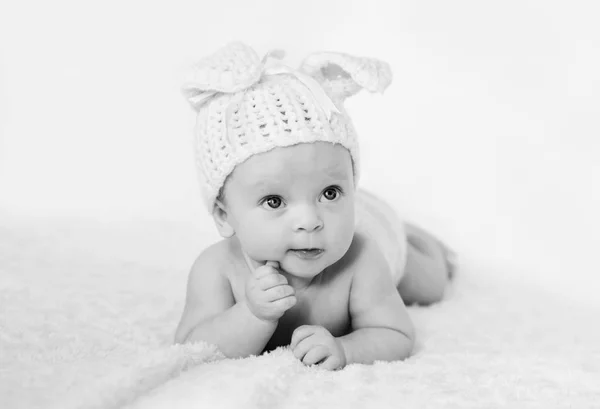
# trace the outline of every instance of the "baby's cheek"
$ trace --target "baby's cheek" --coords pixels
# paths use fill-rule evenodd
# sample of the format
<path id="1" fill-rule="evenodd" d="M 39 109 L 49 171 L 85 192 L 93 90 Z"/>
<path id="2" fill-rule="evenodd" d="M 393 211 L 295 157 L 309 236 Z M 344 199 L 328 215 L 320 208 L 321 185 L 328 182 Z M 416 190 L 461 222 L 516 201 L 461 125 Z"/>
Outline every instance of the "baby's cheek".
<path id="1" fill-rule="evenodd" d="M 335 225 L 335 229 L 329 232 L 332 241 L 335 246 L 342 254 L 346 252 L 350 246 L 355 232 L 355 226 L 354 219 L 351 215 L 346 215 L 346 217 L 341 217 L 337 219 Z"/>
<path id="2" fill-rule="evenodd" d="M 268 223 L 255 221 L 247 223 L 244 229 L 244 235 L 240 238 L 245 251 L 251 256 L 256 259 L 265 260 L 275 260 L 279 255 L 283 241 L 280 232 Z"/>

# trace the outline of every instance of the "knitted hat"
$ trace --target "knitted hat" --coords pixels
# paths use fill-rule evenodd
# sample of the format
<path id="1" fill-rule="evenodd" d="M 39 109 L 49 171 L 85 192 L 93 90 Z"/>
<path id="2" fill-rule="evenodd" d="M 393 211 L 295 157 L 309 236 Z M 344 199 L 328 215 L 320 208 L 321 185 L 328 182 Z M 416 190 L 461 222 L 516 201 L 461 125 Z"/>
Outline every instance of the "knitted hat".
<path id="1" fill-rule="evenodd" d="M 344 100 L 364 88 L 372 92 L 382 92 L 391 83 L 392 75 L 388 64 L 379 60 L 356 57 L 341 53 L 323 52 L 311 54 L 303 61 L 298 71 L 282 63 L 283 51 L 277 50 L 267 53 L 261 60 L 253 49 L 240 42 L 233 42 L 195 64 L 183 86 L 183 93 L 197 113 L 195 132 L 195 149 L 196 163 L 204 200 L 208 210 L 212 211 L 216 199 L 228 176 L 236 166 L 256 154 L 269 151 L 273 148 L 320 141 L 340 144 L 349 150 L 353 163 L 355 180 L 357 180 L 359 166 L 358 143 L 354 126 L 343 105 Z"/>

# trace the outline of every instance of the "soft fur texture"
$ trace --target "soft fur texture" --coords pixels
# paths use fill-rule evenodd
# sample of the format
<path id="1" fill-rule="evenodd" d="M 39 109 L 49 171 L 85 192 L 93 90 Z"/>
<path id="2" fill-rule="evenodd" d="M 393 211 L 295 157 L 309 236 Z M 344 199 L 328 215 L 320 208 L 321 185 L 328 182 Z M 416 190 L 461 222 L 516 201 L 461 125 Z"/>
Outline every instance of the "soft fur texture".
<path id="1" fill-rule="evenodd" d="M 220 408 L 251 407 L 280 408 L 451 408 L 455 407 L 572 408 L 600 407 L 600 332 L 597 311 L 587 309 L 500 277 L 502 272 L 462 254 L 462 265 L 444 301 L 428 308 L 409 308 L 419 332 L 414 356 L 402 362 L 353 365 L 333 373 L 303 366 L 284 348 L 267 355 L 238 360 L 225 359 L 209 345 L 171 346 L 171 339 L 183 306 L 187 273 L 196 254 L 215 237 L 211 227 L 162 222 L 114 223 L 9 219 L 0 217 L 0 406 L 4 408 Z"/>

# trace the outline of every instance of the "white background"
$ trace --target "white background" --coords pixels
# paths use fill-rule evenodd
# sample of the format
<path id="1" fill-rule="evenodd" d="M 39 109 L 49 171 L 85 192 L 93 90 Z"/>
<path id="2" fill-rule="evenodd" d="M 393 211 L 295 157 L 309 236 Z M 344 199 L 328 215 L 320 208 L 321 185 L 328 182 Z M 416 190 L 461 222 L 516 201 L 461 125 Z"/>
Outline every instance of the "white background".
<path id="1" fill-rule="evenodd" d="M 193 166 L 191 143 L 194 115 L 178 91 L 186 68 L 194 61 L 233 40 L 243 40 L 262 54 L 271 48 L 286 48 L 289 62 L 296 66 L 310 51 L 333 50 L 387 60 L 394 70 L 395 80 L 383 96 L 362 93 L 347 103 L 362 139 L 363 185 L 390 200 L 408 219 L 433 231 L 466 257 L 483 258 L 501 267 L 500 271 L 582 302 L 592 302 L 600 287 L 600 97 L 600 13 L 596 2 L 564 1 L 285 1 L 4 1 L 0 5 L 0 208 L 6 215 L 80 217 L 102 220 L 156 219 L 210 223 L 201 204 Z"/>

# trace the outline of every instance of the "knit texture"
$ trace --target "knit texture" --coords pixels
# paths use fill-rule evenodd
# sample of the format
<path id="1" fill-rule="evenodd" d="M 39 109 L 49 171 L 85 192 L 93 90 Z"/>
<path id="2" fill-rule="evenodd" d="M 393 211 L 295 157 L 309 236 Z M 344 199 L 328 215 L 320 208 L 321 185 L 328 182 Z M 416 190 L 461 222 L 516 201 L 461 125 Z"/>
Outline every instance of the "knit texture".
<path id="1" fill-rule="evenodd" d="M 373 92 L 382 92 L 391 83 L 391 70 L 387 64 L 378 60 L 354 57 L 339 53 L 319 53 L 309 56 L 298 71 L 278 61 L 283 55 L 283 51 L 271 51 L 260 60 L 255 51 L 242 43 L 235 42 L 204 58 L 194 65 L 183 87 L 183 93 L 197 113 L 194 144 L 197 169 L 204 200 L 208 210 L 212 211 L 216 199 L 227 178 L 236 166 L 252 156 L 275 148 L 322 141 L 343 145 L 350 153 L 353 161 L 355 181 L 359 179 L 359 154 L 357 133 L 343 105 L 344 99 L 356 93 L 363 87 Z"/>

